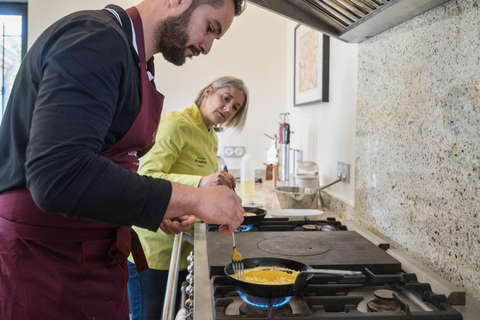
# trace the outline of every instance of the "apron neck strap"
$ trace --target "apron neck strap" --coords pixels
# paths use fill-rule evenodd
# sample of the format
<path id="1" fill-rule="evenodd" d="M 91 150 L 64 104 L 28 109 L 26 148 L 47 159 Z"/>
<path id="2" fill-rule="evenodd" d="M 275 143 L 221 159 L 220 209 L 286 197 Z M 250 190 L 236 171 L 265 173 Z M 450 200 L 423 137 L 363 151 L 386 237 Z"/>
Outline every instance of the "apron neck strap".
<path id="1" fill-rule="evenodd" d="M 133 39 L 132 26 L 130 18 L 126 11 L 122 8 L 116 5 L 110 4 L 103 9 L 114 15 L 118 24 L 121 26 L 128 40 L 130 46 L 133 52 L 136 63 L 139 64 L 140 60 L 137 52 L 133 43 Z"/>

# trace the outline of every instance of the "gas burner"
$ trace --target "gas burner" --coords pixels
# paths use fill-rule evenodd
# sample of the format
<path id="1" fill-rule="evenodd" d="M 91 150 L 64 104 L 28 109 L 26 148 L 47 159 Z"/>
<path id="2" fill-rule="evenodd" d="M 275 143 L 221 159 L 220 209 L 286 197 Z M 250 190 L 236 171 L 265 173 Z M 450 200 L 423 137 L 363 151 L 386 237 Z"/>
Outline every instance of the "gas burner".
<path id="1" fill-rule="evenodd" d="M 255 308 L 262 308 L 264 309 L 272 307 L 273 308 L 277 308 L 281 307 L 285 305 L 290 301 L 292 297 L 274 298 L 265 298 L 249 295 L 237 290 L 237 291 L 239 295 L 245 303 L 254 307 Z"/>
<path id="2" fill-rule="evenodd" d="M 270 318 L 273 315 L 280 316 L 287 315 L 291 315 L 293 312 L 292 307 L 288 303 L 281 306 L 272 308 L 256 307 L 247 303 L 240 304 L 239 310 L 241 315 L 246 315 L 250 317 L 256 316 L 257 317 L 266 317 Z"/>
<path id="3" fill-rule="evenodd" d="M 306 224 L 302 225 L 302 230 L 305 231 L 337 231 L 337 230 L 334 226 L 327 224 Z"/>
<path id="4" fill-rule="evenodd" d="M 292 314 L 294 309 L 288 304 L 292 297 L 274 298 L 265 298 L 249 295 L 237 290 L 238 293 L 244 302 L 240 305 L 239 310 L 240 314 L 242 315 L 266 317 L 270 318 L 272 315 L 280 315 L 280 316 Z"/>
<path id="5" fill-rule="evenodd" d="M 247 232 L 251 230 L 254 226 L 253 224 L 251 225 L 241 225 L 234 231 L 237 232 Z"/>
<path id="6" fill-rule="evenodd" d="M 367 304 L 368 311 L 373 312 L 398 311 L 400 311 L 400 307 L 396 300 L 394 296 L 394 291 L 382 289 L 372 292 L 376 299 L 370 300 Z"/>
<path id="7" fill-rule="evenodd" d="M 327 224 L 323 224 L 317 227 L 322 231 L 337 231 L 336 228 L 331 225 Z"/>
<path id="8" fill-rule="evenodd" d="M 308 231 L 316 231 L 317 229 L 317 227 L 313 224 L 306 224 L 302 225 L 303 230 Z"/>

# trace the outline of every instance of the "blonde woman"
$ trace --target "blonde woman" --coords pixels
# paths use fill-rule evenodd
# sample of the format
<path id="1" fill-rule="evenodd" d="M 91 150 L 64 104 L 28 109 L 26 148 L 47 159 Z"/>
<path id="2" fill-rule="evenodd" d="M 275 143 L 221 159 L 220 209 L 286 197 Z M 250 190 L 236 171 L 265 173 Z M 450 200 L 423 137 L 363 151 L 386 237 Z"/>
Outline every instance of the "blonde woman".
<path id="1" fill-rule="evenodd" d="M 154 147 L 143 157 L 139 174 L 164 179 L 196 187 L 202 187 L 218 185 L 225 185 L 231 188 L 235 188 L 235 180 L 232 175 L 224 171 L 218 171 L 218 163 L 217 159 L 218 141 L 214 126 L 232 127 L 241 130 L 245 124 L 248 108 L 248 90 L 242 80 L 227 76 L 215 80 L 200 91 L 195 101 L 189 108 L 167 113 L 163 115 L 159 126 Z M 133 320 L 160 319 L 162 314 L 163 304 L 174 237 L 174 234 L 166 234 L 161 230 L 168 230 L 168 221 L 164 221 L 162 229 L 155 232 L 140 228 L 135 228 L 144 249 L 150 269 L 141 273 L 137 273 L 132 257 L 129 258 L 129 265 L 130 277 L 128 284 L 130 304 Z M 186 259 L 193 246 L 184 241 L 182 248 L 179 281 L 185 280 L 188 263 Z"/>

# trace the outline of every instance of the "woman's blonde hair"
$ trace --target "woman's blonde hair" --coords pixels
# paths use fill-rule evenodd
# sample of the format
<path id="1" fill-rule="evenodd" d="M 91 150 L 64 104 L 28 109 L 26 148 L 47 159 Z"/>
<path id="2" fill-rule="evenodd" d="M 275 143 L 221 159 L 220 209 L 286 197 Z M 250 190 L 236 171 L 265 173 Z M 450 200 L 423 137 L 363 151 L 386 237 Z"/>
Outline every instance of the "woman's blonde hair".
<path id="1" fill-rule="evenodd" d="M 245 101 L 241 107 L 234 116 L 227 122 L 223 125 L 226 127 L 232 127 L 239 131 L 243 129 L 245 125 L 247 116 L 249 100 L 248 97 L 249 93 L 248 89 L 242 80 L 234 77 L 228 76 L 224 76 L 215 80 L 200 91 L 195 100 L 196 105 L 200 108 L 202 103 L 205 98 L 205 89 L 210 86 L 213 88 L 212 93 L 213 93 L 220 89 L 227 87 L 234 87 L 240 90 L 244 93 L 245 97 Z"/>

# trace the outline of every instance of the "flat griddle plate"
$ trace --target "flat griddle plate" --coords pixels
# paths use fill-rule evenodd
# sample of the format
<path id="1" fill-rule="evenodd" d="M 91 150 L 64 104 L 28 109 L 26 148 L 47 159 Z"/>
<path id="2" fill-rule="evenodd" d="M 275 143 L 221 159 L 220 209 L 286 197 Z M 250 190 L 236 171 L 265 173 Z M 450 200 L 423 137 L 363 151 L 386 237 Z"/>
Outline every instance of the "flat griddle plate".
<path id="1" fill-rule="evenodd" d="M 313 244 L 309 244 L 303 239 L 293 239 L 287 242 L 280 238 L 269 238 L 261 241 L 257 243 L 257 247 L 261 250 L 268 253 L 277 254 L 287 256 L 312 256 L 321 254 L 329 251 L 330 247 L 327 245 Z M 293 258 L 290 259 L 294 260 Z"/>
<path id="2" fill-rule="evenodd" d="M 295 260 L 309 265 L 314 268 L 335 269 L 362 271 L 367 268 L 373 272 L 382 274 L 397 273 L 401 271 L 401 263 L 372 243 L 354 231 L 335 231 L 331 232 L 319 231 L 280 231 L 278 232 L 247 232 L 235 234 L 236 245 L 243 258 L 271 257 Z M 224 267 L 231 262 L 231 256 L 233 252 L 231 236 L 223 236 L 217 232 L 207 232 L 208 253 L 210 266 L 210 274 L 223 274 Z"/>

